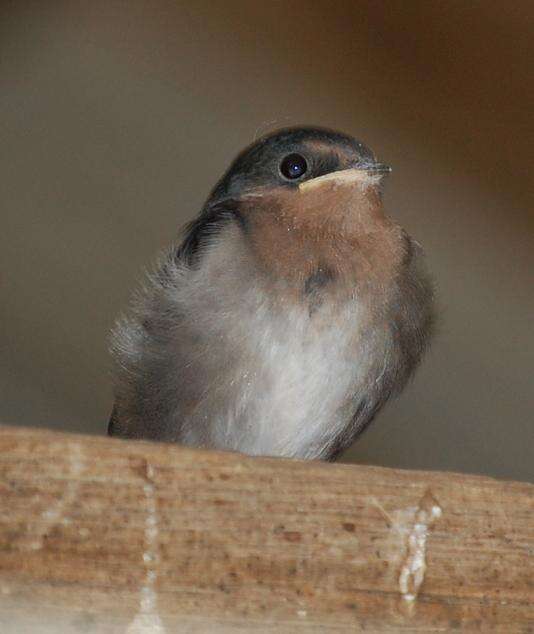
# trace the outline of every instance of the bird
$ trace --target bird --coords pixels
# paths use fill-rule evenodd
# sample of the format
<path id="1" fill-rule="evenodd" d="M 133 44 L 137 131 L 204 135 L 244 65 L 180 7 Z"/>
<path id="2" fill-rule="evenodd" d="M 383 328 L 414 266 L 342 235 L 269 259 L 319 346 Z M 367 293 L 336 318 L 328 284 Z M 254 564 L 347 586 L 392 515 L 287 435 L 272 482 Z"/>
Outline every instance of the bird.
<path id="1" fill-rule="evenodd" d="M 178 443 L 186 446 L 233 451 L 253 455 L 333 461 L 345 451 L 390 398 L 399 394 L 413 374 L 431 340 L 435 322 L 434 289 L 421 246 L 383 209 L 384 178 L 391 171 L 368 147 L 350 135 L 327 128 L 304 126 L 279 129 L 253 142 L 240 153 L 214 187 L 198 216 L 185 227 L 181 242 L 168 248 L 148 274 L 111 333 L 111 351 L 114 361 L 114 405 L 108 429 L 110 436 Z"/>

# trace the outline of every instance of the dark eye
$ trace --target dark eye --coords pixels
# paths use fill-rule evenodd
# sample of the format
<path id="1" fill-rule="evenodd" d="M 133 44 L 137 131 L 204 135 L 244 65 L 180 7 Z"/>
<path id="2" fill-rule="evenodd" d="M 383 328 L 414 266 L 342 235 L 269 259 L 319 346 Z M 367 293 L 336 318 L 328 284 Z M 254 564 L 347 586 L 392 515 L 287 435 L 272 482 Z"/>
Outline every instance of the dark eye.
<path id="1" fill-rule="evenodd" d="M 306 160 L 301 154 L 293 153 L 286 156 L 282 161 L 280 165 L 280 172 L 285 178 L 293 180 L 298 178 L 305 174 L 308 168 Z"/>

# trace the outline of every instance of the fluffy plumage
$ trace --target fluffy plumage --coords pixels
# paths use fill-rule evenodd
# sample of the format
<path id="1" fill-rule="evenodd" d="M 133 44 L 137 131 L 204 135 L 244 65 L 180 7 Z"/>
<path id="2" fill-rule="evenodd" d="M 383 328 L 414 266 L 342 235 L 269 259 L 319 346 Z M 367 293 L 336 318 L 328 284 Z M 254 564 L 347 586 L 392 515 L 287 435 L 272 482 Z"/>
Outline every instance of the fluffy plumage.
<path id="1" fill-rule="evenodd" d="M 128 313 L 120 320 L 112 336 L 112 349 L 116 360 L 115 405 L 109 429 L 111 435 L 181 442 L 188 445 L 235 450 L 251 454 L 333 459 L 365 428 L 389 397 L 399 392 L 413 373 L 427 345 L 433 327 L 432 288 L 422 262 L 421 248 L 383 212 L 381 182 L 385 169 L 364 145 L 345 135 L 317 128 L 299 128 L 279 131 L 260 140 L 241 153 L 213 191 L 199 217 L 188 226 L 181 247 L 170 249 L 136 296 Z M 284 158 L 293 153 L 305 158 L 307 171 L 296 179 L 286 179 L 279 169 Z"/>

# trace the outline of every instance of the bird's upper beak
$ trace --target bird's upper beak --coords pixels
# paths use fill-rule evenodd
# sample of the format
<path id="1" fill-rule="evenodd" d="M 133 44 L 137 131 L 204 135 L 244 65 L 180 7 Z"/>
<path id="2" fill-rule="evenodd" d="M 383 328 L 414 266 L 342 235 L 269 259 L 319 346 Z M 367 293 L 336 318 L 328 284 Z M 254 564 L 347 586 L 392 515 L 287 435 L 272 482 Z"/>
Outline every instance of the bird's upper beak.
<path id="1" fill-rule="evenodd" d="M 303 182 L 299 186 L 299 191 L 306 191 L 323 185 L 329 183 L 334 186 L 359 182 L 367 185 L 378 184 L 382 178 L 391 172 L 391 166 L 371 160 L 367 160 L 364 162 L 360 162 L 354 167 L 346 169 L 334 171 Z"/>

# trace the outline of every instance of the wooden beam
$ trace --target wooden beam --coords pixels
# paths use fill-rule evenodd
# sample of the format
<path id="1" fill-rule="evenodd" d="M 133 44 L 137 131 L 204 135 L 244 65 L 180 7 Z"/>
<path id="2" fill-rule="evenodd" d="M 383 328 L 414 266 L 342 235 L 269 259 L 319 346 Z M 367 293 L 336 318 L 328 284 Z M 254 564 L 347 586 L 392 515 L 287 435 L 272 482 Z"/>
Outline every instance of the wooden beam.
<path id="1" fill-rule="evenodd" d="M 106 633 L 147 634 L 245 632 L 485 632 L 533 632 L 534 621 L 534 485 L 459 474 L 400 471 L 381 468 L 276 459 L 257 459 L 230 453 L 199 451 L 174 446 L 4 427 L 0 429 L 0 630 L 1 634 L 44 633 Z"/>

